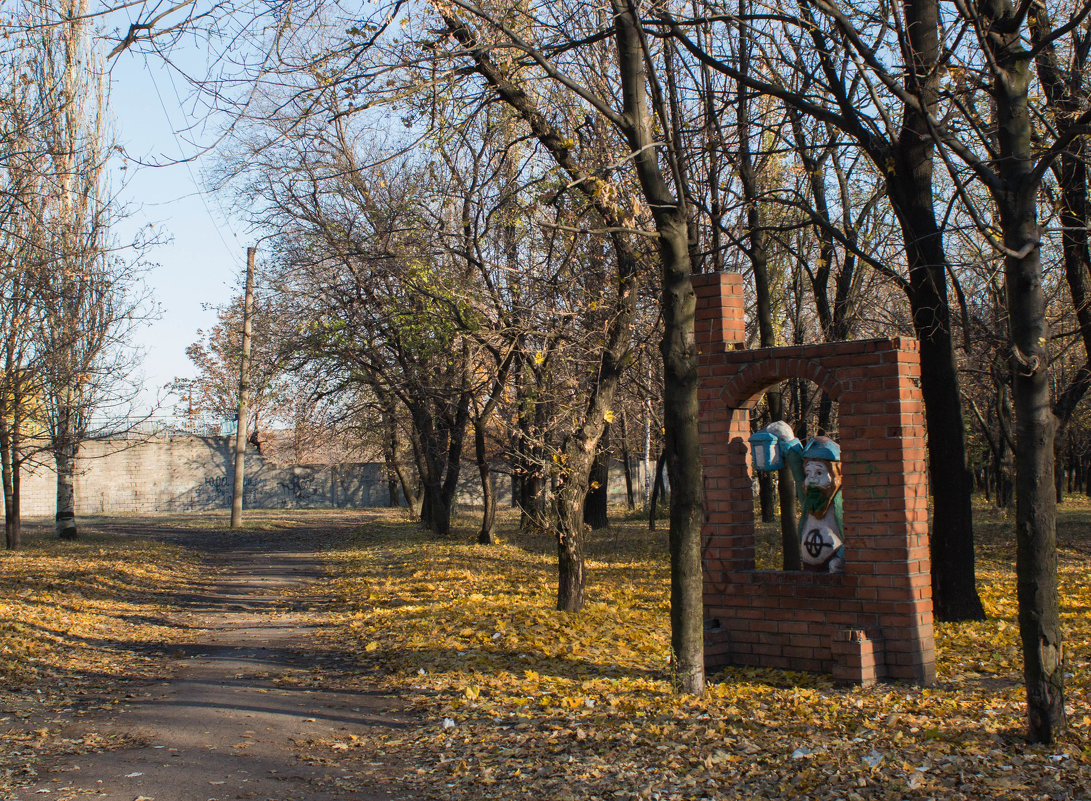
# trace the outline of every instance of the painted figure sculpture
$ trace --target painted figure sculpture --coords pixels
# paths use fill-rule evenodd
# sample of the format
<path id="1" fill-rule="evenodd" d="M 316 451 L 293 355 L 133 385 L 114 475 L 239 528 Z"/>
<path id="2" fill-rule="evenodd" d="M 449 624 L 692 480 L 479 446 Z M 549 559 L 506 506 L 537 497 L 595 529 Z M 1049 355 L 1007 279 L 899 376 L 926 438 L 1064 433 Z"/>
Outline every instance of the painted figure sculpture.
<path id="1" fill-rule="evenodd" d="M 801 511 L 798 529 L 801 559 L 805 570 L 835 573 L 843 572 L 845 564 L 843 540 L 842 486 L 840 451 L 838 444 L 825 436 L 814 437 L 804 447 L 787 423 L 779 421 L 766 427 L 752 438 L 755 450 L 771 435 L 776 437 L 776 454 L 767 456 L 755 456 L 755 469 L 776 470 L 783 464 L 790 469 L 795 479 Z"/>

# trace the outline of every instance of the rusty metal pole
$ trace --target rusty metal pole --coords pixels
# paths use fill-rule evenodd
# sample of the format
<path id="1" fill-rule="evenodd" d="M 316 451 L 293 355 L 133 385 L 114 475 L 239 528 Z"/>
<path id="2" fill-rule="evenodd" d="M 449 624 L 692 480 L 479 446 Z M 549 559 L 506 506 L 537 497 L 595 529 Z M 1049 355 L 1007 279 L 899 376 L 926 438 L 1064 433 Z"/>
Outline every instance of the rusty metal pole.
<path id="1" fill-rule="evenodd" d="M 254 272 L 256 248 L 248 246 L 244 304 L 244 315 L 238 403 L 238 419 L 235 443 L 234 477 L 230 529 L 241 529 L 244 488 L 244 469 L 249 392 L 249 376 L 252 322 Z"/>

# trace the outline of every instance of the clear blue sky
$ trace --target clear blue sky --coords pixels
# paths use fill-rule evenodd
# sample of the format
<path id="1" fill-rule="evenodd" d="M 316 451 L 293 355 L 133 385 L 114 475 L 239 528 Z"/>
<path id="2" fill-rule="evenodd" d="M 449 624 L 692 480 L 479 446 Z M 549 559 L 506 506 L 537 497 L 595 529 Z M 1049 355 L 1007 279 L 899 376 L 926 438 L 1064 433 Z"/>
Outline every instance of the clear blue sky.
<path id="1" fill-rule="evenodd" d="M 193 367 L 185 355 L 185 348 L 197 339 L 197 329 L 208 328 L 216 320 L 213 312 L 202 309 L 203 304 L 221 305 L 229 301 L 245 268 L 245 248 L 252 242 L 246 229 L 228 218 L 228 199 L 205 193 L 202 173 L 213 164 L 214 154 L 197 155 L 215 141 L 215 122 L 194 117 L 188 87 L 160 63 L 138 53 L 124 52 L 111 63 L 112 104 L 117 140 L 129 155 L 139 160 L 167 164 L 160 167 L 141 167 L 130 161 L 124 174 L 126 183 L 121 194 L 132 210 L 124 229 L 152 223 L 166 242 L 147 253 L 154 266 L 147 278 L 162 315 L 137 333 L 137 342 L 146 352 L 143 365 L 145 379 L 144 406 L 151 404 L 159 389 L 176 377 L 194 375 Z M 177 160 L 196 156 L 196 160 L 181 164 Z"/>

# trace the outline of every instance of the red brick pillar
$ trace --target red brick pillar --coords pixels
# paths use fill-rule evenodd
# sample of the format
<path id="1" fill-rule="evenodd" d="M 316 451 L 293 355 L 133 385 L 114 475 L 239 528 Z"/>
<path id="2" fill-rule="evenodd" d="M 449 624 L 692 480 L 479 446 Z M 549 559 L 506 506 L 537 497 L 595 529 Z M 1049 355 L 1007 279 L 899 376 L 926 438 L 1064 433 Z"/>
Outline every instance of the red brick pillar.
<path id="1" fill-rule="evenodd" d="M 859 624 L 880 630 L 883 676 L 928 684 L 936 677 L 928 537 L 926 450 L 917 341 L 898 339 L 873 343 L 874 354 L 866 368 L 848 364 L 837 372 L 845 387 L 840 406 L 842 449 L 850 451 L 843 464 L 846 529 L 846 558 L 853 562 L 848 569 L 856 576 L 856 595 L 862 605 Z"/>
<path id="2" fill-rule="evenodd" d="M 705 519 L 702 532 L 706 621 L 706 661 L 711 665 L 721 664 L 729 649 L 726 629 L 716 625 L 715 616 L 725 594 L 744 590 L 738 585 L 728 583 L 728 574 L 754 568 L 753 505 L 750 474 L 747 470 L 749 422 L 745 409 L 731 413 L 721 398 L 724 385 L 737 368 L 724 362 L 724 352 L 742 347 L 745 337 L 744 288 L 742 276 L 736 273 L 713 273 L 692 276 L 696 295 L 695 330 L 700 381 L 699 396 L 701 411 L 700 432 L 705 485 Z"/>
<path id="3" fill-rule="evenodd" d="M 696 295 L 695 334 L 699 357 L 734 347 L 741 347 L 745 341 L 744 285 L 742 274 L 721 272 L 693 275 L 691 281 Z"/>

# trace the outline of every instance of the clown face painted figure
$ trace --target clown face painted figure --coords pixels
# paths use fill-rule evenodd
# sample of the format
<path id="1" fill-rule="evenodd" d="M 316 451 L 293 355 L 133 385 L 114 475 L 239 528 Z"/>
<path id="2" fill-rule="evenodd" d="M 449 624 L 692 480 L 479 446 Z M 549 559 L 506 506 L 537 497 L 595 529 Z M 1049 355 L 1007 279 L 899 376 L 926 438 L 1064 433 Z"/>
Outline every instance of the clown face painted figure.
<path id="1" fill-rule="evenodd" d="M 839 573 L 844 571 L 843 528 L 840 449 L 836 442 L 824 436 L 812 438 L 804 448 L 786 423 L 776 422 L 762 430 L 777 436 L 780 459 L 790 468 L 795 478 L 801 506 L 801 512 L 798 530 L 801 557 L 805 570 Z"/>

